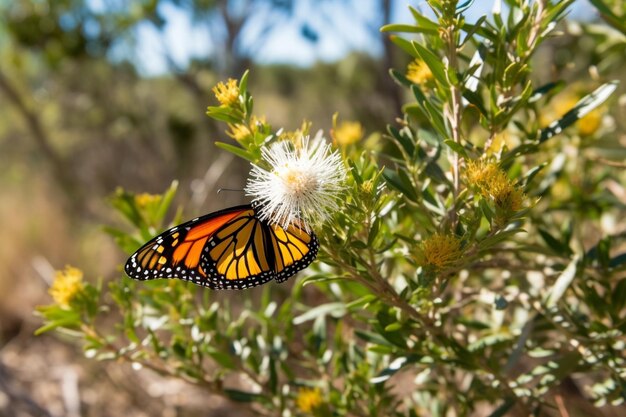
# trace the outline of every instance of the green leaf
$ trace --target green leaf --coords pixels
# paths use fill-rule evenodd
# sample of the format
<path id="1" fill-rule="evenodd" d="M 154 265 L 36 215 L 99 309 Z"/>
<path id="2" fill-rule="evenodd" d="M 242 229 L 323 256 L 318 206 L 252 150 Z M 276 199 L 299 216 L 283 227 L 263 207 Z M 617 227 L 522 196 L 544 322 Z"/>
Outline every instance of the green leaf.
<path id="1" fill-rule="evenodd" d="M 609 263 L 609 267 L 612 268 L 617 268 L 626 263 L 626 253 L 622 253 L 610 259 Z"/>
<path id="2" fill-rule="evenodd" d="M 109 198 L 110 204 L 119 212 L 134 226 L 142 230 L 142 236 L 148 232 L 142 216 L 136 205 L 134 195 L 125 191 L 120 188 Z"/>
<path id="3" fill-rule="evenodd" d="M 266 398 L 262 395 L 229 388 L 225 388 L 224 393 L 228 398 L 236 402 L 248 403 L 255 402 L 263 402 Z"/>
<path id="4" fill-rule="evenodd" d="M 411 42 L 407 40 L 395 35 L 391 35 L 390 38 L 391 41 L 398 46 L 406 53 L 411 56 L 415 58 L 420 58 L 419 54 L 416 51 Z"/>
<path id="5" fill-rule="evenodd" d="M 374 241 L 378 236 L 378 234 L 382 220 L 381 217 L 376 217 L 373 222 L 369 232 L 367 241 L 367 245 L 371 247 Z"/>
<path id="6" fill-rule="evenodd" d="M 417 362 L 417 357 L 406 357 L 402 356 L 395 359 L 390 363 L 388 367 L 383 370 L 375 377 L 370 379 L 370 383 L 375 384 L 383 383 L 400 370 L 405 366 L 409 364 Z"/>
<path id="7" fill-rule="evenodd" d="M 569 7 L 575 0 L 561 0 L 563 1 L 554 2 L 551 6 L 549 10 L 544 19 L 545 22 L 550 22 L 557 21 L 563 18 L 564 15 L 569 12 Z M 590 0 L 591 4 L 594 0 Z"/>
<path id="8" fill-rule="evenodd" d="M 488 112 L 484 105 L 482 96 L 478 93 L 475 92 L 468 89 L 464 89 L 462 95 L 471 105 L 475 106 L 480 113 L 484 116 L 488 115 Z"/>
<path id="9" fill-rule="evenodd" d="M 364 308 L 369 304 L 374 302 L 378 300 L 380 298 L 377 296 L 372 294 L 368 294 L 358 299 L 346 304 L 346 308 L 349 310 L 360 308 Z"/>
<path id="10" fill-rule="evenodd" d="M 556 93 L 560 91 L 565 85 L 565 81 L 558 81 L 556 82 L 552 82 L 541 86 L 534 90 L 530 97 L 528 101 L 532 104 L 548 94 L 552 92 Z"/>
<path id="11" fill-rule="evenodd" d="M 568 245 L 562 242 L 556 238 L 551 235 L 548 231 L 542 228 L 538 228 L 538 231 L 542 238 L 546 243 L 556 254 L 565 255 L 570 255 L 572 252 Z"/>
<path id="12" fill-rule="evenodd" d="M 116 243 L 125 253 L 130 254 L 139 248 L 144 242 L 137 239 L 130 235 L 126 232 L 108 226 L 104 226 L 102 230 L 106 233 L 113 237 Z"/>
<path id="13" fill-rule="evenodd" d="M 623 313 L 623 310 L 626 305 L 626 279 L 621 279 L 617 284 L 613 290 L 611 294 L 611 309 L 617 313 L 618 317 Z"/>
<path id="14" fill-rule="evenodd" d="M 419 33 L 436 34 L 437 32 L 430 29 L 413 25 L 405 24 L 389 24 L 381 27 L 380 32 L 391 32 L 414 33 Z"/>
<path id="15" fill-rule="evenodd" d="M 415 145 L 413 140 L 404 134 L 404 129 L 401 131 L 393 126 L 389 125 L 387 129 L 389 134 L 394 138 L 408 156 L 408 157 L 412 157 L 414 153 L 415 149 Z"/>
<path id="16" fill-rule="evenodd" d="M 456 12 L 457 14 L 461 14 L 465 11 L 471 7 L 474 2 L 474 0 L 466 0 L 466 1 L 460 4 L 457 4 L 456 8 Z"/>
<path id="17" fill-rule="evenodd" d="M 601 86 L 588 95 L 579 100 L 575 106 L 558 120 L 553 122 L 541 131 L 540 142 L 543 142 L 552 137 L 560 133 L 565 129 L 573 124 L 588 114 L 607 100 L 610 95 L 616 90 L 619 81 L 615 80 Z"/>
<path id="18" fill-rule="evenodd" d="M 178 181 L 174 180 L 166 191 L 163 195 L 156 213 L 155 219 L 158 223 L 162 223 L 163 219 L 165 216 L 177 191 Z"/>
<path id="19" fill-rule="evenodd" d="M 374 332 L 359 329 L 355 329 L 355 335 L 365 341 L 371 343 L 378 345 L 390 347 L 394 346 L 379 334 Z"/>
<path id="20" fill-rule="evenodd" d="M 421 140 L 433 146 L 439 146 L 441 142 L 441 138 L 435 133 L 425 129 L 418 129 L 417 133 L 417 137 Z"/>
<path id="21" fill-rule="evenodd" d="M 236 365 L 231 356 L 223 352 L 211 349 L 207 353 L 215 362 L 224 368 L 229 369 L 235 369 Z"/>
<path id="22" fill-rule="evenodd" d="M 415 190 L 409 180 L 408 184 L 406 174 L 403 170 L 394 171 L 390 169 L 385 168 L 383 172 L 383 177 L 390 186 L 403 194 L 405 197 L 414 202 L 418 202 L 418 196 Z"/>
<path id="23" fill-rule="evenodd" d="M 419 43 L 415 41 L 411 41 L 411 43 L 418 55 L 430 69 L 434 77 L 443 85 L 449 85 L 450 83 L 446 74 L 446 69 L 440 58 L 428 49 Z"/>
<path id="24" fill-rule="evenodd" d="M 242 122 L 242 115 L 237 111 L 229 107 L 219 106 L 208 106 L 206 114 L 212 118 L 221 121 L 234 124 Z"/>
<path id="25" fill-rule="evenodd" d="M 464 158 L 468 159 L 469 157 L 464 147 L 460 144 L 451 139 L 447 139 L 443 141 L 450 149 Z"/>
<path id="26" fill-rule="evenodd" d="M 441 111 L 434 106 L 430 99 L 428 99 L 417 85 L 413 84 L 411 87 L 411 91 L 412 91 L 418 103 L 423 110 L 425 115 L 435 128 L 442 137 L 449 137 L 445 123 Z"/>
<path id="27" fill-rule="evenodd" d="M 294 325 L 299 325 L 307 321 L 313 320 L 321 316 L 331 315 L 333 317 L 337 318 L 345 315 L 347 311 L 345 303 L 334 302 L 320 305 L 309 310 L 301 315 L 294 317 L 292 321 Z"/>
<path id="28" fill-rule="evenodd" d="M 469 344 L 467 347 L 468 350 L 473 353 L 479 355 L 488 347 L 496 345 L 505 344 L 513 339 L 513 335 L 509 333 L 496 333 L 494 334 L 489 334 Z"/>
<path id="29" fill-rule="evenodd" d="M 609 6 L 607 6 L 605 2 L 601 0 L 589 0 L 589 2 L 597 8 L 600 13 L 602 18 L 613 27 L 621 32 L 626 35 L 626 24 L 623 17 L 618 16 L 613 13 Z"/>
<path id="30" fill-rule="evenodd" d="M 418 10 L 411 6 L 408 7 L 417 25 L 418 26 L 427 30 L 433 34 L 438 35 L 439 26 L 437 23 L 432 21 L 419 12 Z"/>
<path id="31" fill-rule="evenodd" d="M 522 229 L 515 228 L 513 229 L 505 230 L 497 233 L 484 239 L 479 242 L 479 247 L 481 251 L 484 251 L 491 248 L 501 242 L 505 240 L 514 235 L 523 231 Z"/>
<path id="32" fill-rule="evenodd" d="M 564 294 L 567 289 L 575 277 L 576 276 L 579 258 L 578 256 L 574 256 L 571 261 L 565 269 L 560 275 L 557 279 L 553 287 L 549 291 L 547 296 L 545 300 L 545 304 L 547 308 L 555 306 L 558 301 Z"/>
<path id="33" fill-rule="evenodd" d="M 475 23 L 469 24 L 464 24 L 462 29 L 466 32 L 465 37 L 459 46 L 462 47 L 467 42 L 472 39 L 475 34 L 477 33 L 484 37 L 488 38 L 489 36 L 486 35 L 487 31 L 483 24 L 483 22 L 487 19 L 487 15 L 482 15 Z"/>
<path id="34" fill-rule="evenodd" d="M 226 143 L 220 142 L 215 142 L 215 145 L 220 148 L 232 153 L 238 156 L 251 162 L 256 162 L 252 154 L 246 150 L 240 147 L 234 146 Z"/>
<path id="35" fill-rule="evenodd" d="M 438 183 L 450 184 L 450 182 L 443 171 L 438 163 L 432 161 L 428 163 L 424 169 L 424 174 Z"/>
<path id="36" fill-rule="evenodd" d="M 246 69 L 240 78 L 239 87 L 240 94 L 245 95 L 246 92 L 247 94 L 247 89 L 248 81 L 249 71 L 250 70 Z"/>
<path id="37" fill-rule="evenodd" d="M 413 82 L 406 78 L 405 74 L 398 71 L 394 69 L 390 69 L 389 71 L 390 75 L 395 82 L 402 87 L 410 88 L 413 84 Z"/>

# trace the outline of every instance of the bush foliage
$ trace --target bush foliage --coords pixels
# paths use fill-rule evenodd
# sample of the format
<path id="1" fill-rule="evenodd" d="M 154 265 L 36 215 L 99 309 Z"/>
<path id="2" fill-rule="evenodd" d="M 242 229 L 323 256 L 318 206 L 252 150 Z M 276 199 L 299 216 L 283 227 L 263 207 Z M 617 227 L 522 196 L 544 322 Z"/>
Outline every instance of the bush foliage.
<path id="1" fill-rule="evenodd" d="M 469 24 L 463 14 L 472 2 L 428 0 L 434 19 L 411 7 L 414 24 L 393 24 L 382 28 L 411 61 L 407 68 L 391 69 L 391 76 L 408 94 L 402 117 L 390 122 L 386 133 L 365 139 L 358 123 L 347 129 L 336 119 L 330 137 L 340 151 L 348 173 L 342 209 L 316 231 L 321 244 L 318 260 L 292 285 L 269 284 L 259 289 L 235 293 L 213 292 L 175 279 L 139 283 L 122 276 L 106 286 L 77 282 L 77 270 L 69 269 L 57 277 L 55 304 L 38 309 L 45 322 L 40 332 L 56 329 L 82 338 L 86 354 L 99 360 L 121 360 L 202 386 L 210 393 L 247 403 L 262 415 L 438 416 L 467 415 L 483 409 L 487 415 L 538 415 L 561 406 L 555 398 L 561 384 L 573 382 L 597 405 L 620 405 L 626 396 L 625 332 L 626 328 L 626 257 L 623 231 L 623 165 L 617 160 L 616 131 L 606 108 L 617 83 L 597 77 L 572 87 L 557 80 L 543 85 L 535 81 L 533 57 L 541 45 L 556 34 L 555 27 L 566 16 L 572 1 L 507 1 L 508 8 Z M 276 129 L 255 113 L 246 75 L 215 89 L 220 105 L 208 107 L 208 116 L 226 123 L 231 140 L 217 143 L 222 149 L 256 164 L 268 142 L 309 134 L 310 124 L 291 132 Z M 182 220 L 181 209 L 169 224 L 165 219 L 177 188 L 175 183 L 162 195 L 133 194 L 119 190 L 110 203 L 133 227 L 127 230 L 106 228 L 127 254 L 161 230 Z M 118 323 L 110 329 L 110 316 Z"/>

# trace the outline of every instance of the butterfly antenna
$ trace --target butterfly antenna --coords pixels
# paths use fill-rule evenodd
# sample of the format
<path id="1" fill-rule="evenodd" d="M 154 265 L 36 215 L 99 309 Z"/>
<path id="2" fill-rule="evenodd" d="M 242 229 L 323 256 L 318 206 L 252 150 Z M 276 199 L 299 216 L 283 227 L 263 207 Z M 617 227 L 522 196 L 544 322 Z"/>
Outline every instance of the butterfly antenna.
<path id="1" fill-rule="evenodd" d="M 242 192 L 245 190 L 241 189 L 237 189 L 223 188 L 219 188 L 217 191 L 218 194 L 222 192 L 222 191 L 235 192 Z"/>

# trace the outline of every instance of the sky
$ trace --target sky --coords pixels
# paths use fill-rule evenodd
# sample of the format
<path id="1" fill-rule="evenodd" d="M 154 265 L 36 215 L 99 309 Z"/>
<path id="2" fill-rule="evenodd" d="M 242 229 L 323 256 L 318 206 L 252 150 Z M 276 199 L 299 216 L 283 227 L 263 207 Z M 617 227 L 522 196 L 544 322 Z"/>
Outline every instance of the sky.
<path id="1" fill-rule="evenodd" d="M 365 51 L 375 55 L 380 53 L 380 44 L 371 41 L 372 32 L 366 30 L 362 24 L 346 24 L 342 27 L 343 22 L 365 22 L 376 25 L 377 0 L 349 0 L 353 7 L 349 8 L 334 6 L 329 1 L 324 10 L 311 10 L 319 3 L 309 2 L 309 7 L 298 8 L 292 19 L 280 23 L 263 45 L 262 49 L 254 52 L 253 57 L 257 63 L 283 63 L 301 66 L 307 66 L 319 61 L 332 61 L 340 59 L 351 51 Z M 136 61 L 141 72 L 147 75 L 157 75 L 167 72 L 168 68 L 165 51 L 168 51 L 172 59 L 182 68 L 193 56 L 206 57 L 212 53 L 212 46 L 209 41 L 210 37 L 205 28 L 193 25 L 190 16 L 185 12 L 171 5 L 165 5 L 161 10 L 168 22 L 162 34 L 148 24 L 138 27 L 137 35 Z M 409 5 L 424 10 L 428 8 L 424 0 L 395 0 L 392 21 L 396 23 L 411 23 L 412 19 L 408 9 Z M 494 1 L 478 0 L 465 13 L 466 19 L 471 22 L 490 12 Z M 585 0 L 576 0 L 571 17 L 585 20 L 596 15 L 595 9 Z M 303 25 L 310 27 L 319 35 L 318 42 L 310 42 L 300 33 Z"/>

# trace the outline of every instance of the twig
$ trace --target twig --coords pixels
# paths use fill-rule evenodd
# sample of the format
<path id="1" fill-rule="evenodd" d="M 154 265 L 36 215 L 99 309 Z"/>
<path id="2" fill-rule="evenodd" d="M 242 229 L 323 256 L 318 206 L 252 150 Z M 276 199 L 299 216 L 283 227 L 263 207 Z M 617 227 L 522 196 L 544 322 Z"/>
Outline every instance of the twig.
<path id="1" fill-rule="evenodd" d="M 555 401 L 559 411 L 561 417 L 570 417 L 570 415 L 565 406 L 564 403 L 562 396 L 560 394 L 556 394 L 555 397 Z"/>

